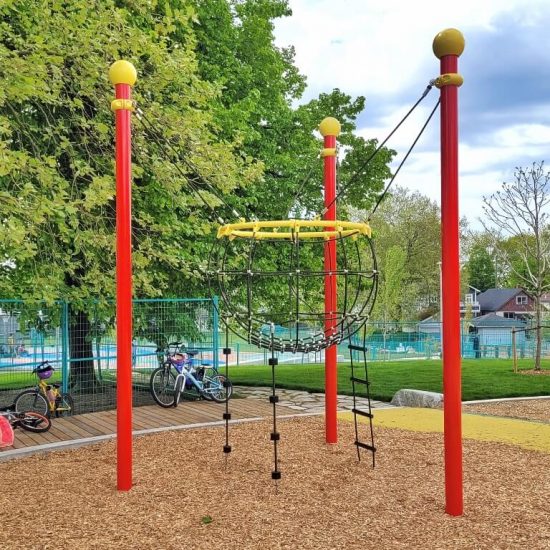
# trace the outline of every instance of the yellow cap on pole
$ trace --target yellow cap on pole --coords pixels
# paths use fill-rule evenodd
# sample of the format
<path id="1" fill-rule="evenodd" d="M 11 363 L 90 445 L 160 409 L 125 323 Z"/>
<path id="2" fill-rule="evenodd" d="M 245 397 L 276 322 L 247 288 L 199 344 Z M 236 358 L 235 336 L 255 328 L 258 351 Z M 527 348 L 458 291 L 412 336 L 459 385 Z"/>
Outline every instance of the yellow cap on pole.
<path id="1" fill-rule="evenodd" d="M 433 51 L 436 57 L 440 59 L 447 55 L 453 55 L 460 56 L 464 50 L 465 44 L 464 36 L 462 34 L 459 30 L 452 28 L 448 28 L 437 34 L 433 41 Z"/>
<path id="2" fill-rule="evenodd" d="M 339 136 L 341 129 L 341 125 L 339 121 L 335 118 L 331 117 L 326 117 L 319 125 L 319 129 L 320 133 L 324 136 Z"/>
<path id="3" fill-rule="evenodd" d="M 123 60 L 119 60 L 112 64 L 109 70 L 109 77 L 111 81 L 114 85 L 119 84 L 126 84 L 133 86 L 137 79 L 137 72 L 133 64 L 127 61 Z"/>

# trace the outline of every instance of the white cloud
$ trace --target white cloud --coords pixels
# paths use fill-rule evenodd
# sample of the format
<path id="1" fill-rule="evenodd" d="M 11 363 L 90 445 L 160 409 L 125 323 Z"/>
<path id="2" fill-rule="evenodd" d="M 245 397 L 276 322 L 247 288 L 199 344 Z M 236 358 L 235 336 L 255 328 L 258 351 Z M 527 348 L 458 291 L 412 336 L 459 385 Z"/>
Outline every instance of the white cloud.
<path id="1" fill-rule="evenodd" d="M 439 63 L 432 51 L 432 41 L 437 33 L 448 27 L 458 28 L 464 33 L 466 41 L 465 55 L 475 56 L 476 52 L 468 50 L 468 33 L 495 33 L 500 17 L 505 16 L 516 24 L 514 32 L 548 33 L 539 20 L 550 8 L 548 0 L 464 0 L 454 3 L 437 0 L 386 0 L 380 3 L 361 0 L 289 0 L 294 16 L 281 20 L 276 27 L 276 41 L 279 46 L 294 45 L 296 49 L 296 64 L 309 81 L 305 100 L 338 87 L 347 94 L 367 96 L 367 104 L 358 133 L 366 138 L 376 137 L 381 142 L 421 94 L 423 85 L 439 73 Z M 480 228 L 477 218 L 482 215 L 482 196 L 495 192 L 503 182 L 512 180 L 514 167 L 545 158 L 550 140 L 550 121 L 547 108 L 530 104 L 518 112 L 492 110 L 490 114 L 492 123 L 499 121 L 499 128 L 494 130 L 488 121 L 473 137 L 471 127 L 475 125 L 478 114 L 461 111 L 458 116 L 470 125 L 469 144 L 461 142 L 459 157 L 460 183 L 460 213 L 468 217 L 473 227 Z M 439 117 L 436 115 L 396 180 L 397 185 L 420 191 L 439 203 L 440 190 Z M 387 145 L 400 153 L 393 165 L 394 170 L 409 147 L 434 104 L 439 93 L 434 89 L 419 109 Z M 505 73 L 508 59 L 498 57 L 498 44 L 495 38 L 495 53 L 477 52 L 484 55 L 488 62 L 500 65 Z M 469 99 L 475 103 L 475 94 L 483 91 L 471 88 Z M 502 94 L 514 94 L 514 89 L 503 89 Z M 410 104 L 402 104 L 404 98 L 410 95 Z M 510 81 L 514 82 L 514 75 L 509 73 Z M 523 83 L 517 80 L 517 90 Z"/>
<path id="2" fill-rule="evenodd" d="M 464 0 L 452 4 L 434 0 L 366 2 L 365 0 L 347 0 L 336 2 L 332 0 L 290 0 L 293 17 L 280 20 L 276 27 L 277 44 L 281 46 L 292 44 L 296 46 L 296 64 L 308 76 L 309 90 L 308 97 L 338 87 L 349 93 L 365 95 L 391 93 L 398 89 L 407 90 L 412 79 L 418 79 L 418 71 L 426 72 L 426 81 L 438 73 L 439 63 L 432 52 L 432 41 L 437 33 L 448 27 L 458 28 L 467 36 L 467 30 L 473 28 L 491 30 L 494 19 L 497 15 L 515 10 L 527 25 L 535 23 L 540 10 L 549 8 L 546 0 Z"/>

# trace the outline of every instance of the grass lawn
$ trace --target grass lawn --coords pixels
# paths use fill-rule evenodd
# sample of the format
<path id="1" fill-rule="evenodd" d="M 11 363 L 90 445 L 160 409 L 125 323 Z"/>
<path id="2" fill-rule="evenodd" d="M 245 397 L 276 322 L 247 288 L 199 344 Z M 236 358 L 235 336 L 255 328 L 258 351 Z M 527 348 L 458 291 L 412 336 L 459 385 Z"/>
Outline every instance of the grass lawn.
<path id="1" fill-rule="evenodd" d="M 462 396 L 464 401 L 480 399 L 550 395 L 550 375 L 528 375 L 520 372 L 532 369 L 532 360 L 518 360 L 519 373 L 514 374 L 512 360 L 498 359 L 463 359 L 462 364 Z M 415 361 L 385 362 L 369 362 L 369 377 L 371 384 L 371 398 L 389 402 L 397 390 L 406 388 L 442 392 L 442 360 L 419 360 Z M 276 385 L 281 388 L 296 389 L 318 392 L 324 391 L 324 364 L 283 365 L 276 366 Z M 243 367 L 230 367 L 230 378 L 234 384 L 263 386 L 271 385 L 271 366 L 245 366 Z M 349 364 L 338 364 L 338 391 L 342 394 L 351 394 L 350 369 Z M 550 370 L 550 360 L 542 361 L 542 369 Z M 355 375 L 360 378 L 363 368 L 360 363 Z"/>
<path id="2" fill-rule="evenodd" d="M 542 366 L 547 375 L 529 375 L 520 373 L 532 369 L 532 360 L 518 360 L 520 372 L 515 375 L 511 359 L 463 359 L 462 364 L 462 396 L 464 401 L 480 399 L 550 395 L 550 360 L 543 361 Z M 369 378 L 371 382 L 371 398 L 388 402 L 399 389 L 408 388 L 438 392 L 442 392 L 442 364 L 440 360 L 421 360 L 386 362 L 369 362 Z M 276 383 L 278 387 L 316 392 L 324 392 L 324 364 L 281 364 L 276 367 Z M 230 379 L 236 385 L 260 386 L 271 386 L 271 366 L 230 366 Z M 27 372 L 0 372 L 0 390 L 25 388 L 35 386 L 38 380 Z M 350 364 L 340 363 L 338 367 L 338 391 L 342 394 L 351 394 Z M 355 376 L 362 378 L 363 368 L 359 362 Z M 144 385 L 148 385 L 149 373 L 141 373 Z M 56 372 L 52 380 L 59 381 L 61 374 Z M 220 371 L 224 373 L 224 367 L 220 364 Z M 364 388 L 358 386 L 358 390 L 362 392 Z"/>

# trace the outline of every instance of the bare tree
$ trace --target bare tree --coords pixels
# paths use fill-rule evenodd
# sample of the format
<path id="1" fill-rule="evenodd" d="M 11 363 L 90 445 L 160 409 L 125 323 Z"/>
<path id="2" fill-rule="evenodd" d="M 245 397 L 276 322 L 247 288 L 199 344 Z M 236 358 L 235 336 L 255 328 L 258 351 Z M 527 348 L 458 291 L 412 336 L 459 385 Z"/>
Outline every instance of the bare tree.
<path id="1" fill-rule="evenodd" d="M 550 288 L 550 233 L 548 207 L 550 200 L 550 173 L 545 171 L 543 162 L 535 163 L 528 169 L 516 168 L 514 172 L 514 183 L 503 182 L 502 189 L 489 197 L 483 197 L 485 218 L 482 222 L 486 230 L 493 237 L 493 244 L 508 268 L 522 284 L 524 290 L 532 295 L 535 301 L 535 317 L 536 327 L 541 326 L 542 309 L 541 298 L 544 292 Z M 536 336 L 535 370 L 540 370 L 541 346 L 541 330 L 537 328 Z M 504 242 L 513 240 L 514 246 L 503 246 Z"/>

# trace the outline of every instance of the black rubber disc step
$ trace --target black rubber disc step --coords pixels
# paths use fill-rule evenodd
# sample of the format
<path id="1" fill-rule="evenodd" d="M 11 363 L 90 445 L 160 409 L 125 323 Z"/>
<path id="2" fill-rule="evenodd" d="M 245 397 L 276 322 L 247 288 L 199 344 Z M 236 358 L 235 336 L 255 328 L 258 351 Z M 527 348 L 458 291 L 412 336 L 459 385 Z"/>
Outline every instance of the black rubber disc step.
<path id="1" fill-rule="evenodd" d="M 350 377 L 350 380 L 354 382 L 360 383 L 368 386 L 370 383 L 366 380 L 365 380 L 358 378 L 354 377 Z"/>
<path id="2" fill-rule="evenodd" d="M 355 441 L 354 444 L 359 447 L 362 448 L 369 450 L 374 453 L 376 450 L 376 448 L 371 445 L 366 444 L 358 441 Z"/>
<path id="3" fill-rule="evenodd" d="M 348 345 L 348 349 L 358 351 L 365 352 L 365 353 L 367 352 L 367 348 L 366 347 L 353 345 L 349 344 L 351 345 Z"/>
<path id="4" fill-rule="evenodd" d="M 353 408 L 352 411 L 355 414 L 369 418 L 373 418 L 373 414 L 363 411 L 359 409 Z"/>

